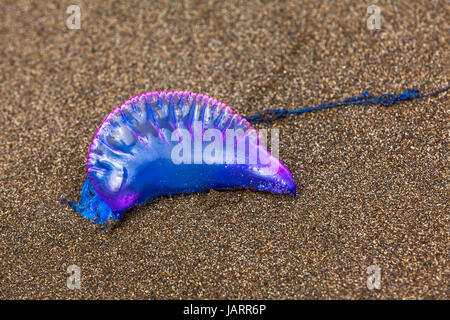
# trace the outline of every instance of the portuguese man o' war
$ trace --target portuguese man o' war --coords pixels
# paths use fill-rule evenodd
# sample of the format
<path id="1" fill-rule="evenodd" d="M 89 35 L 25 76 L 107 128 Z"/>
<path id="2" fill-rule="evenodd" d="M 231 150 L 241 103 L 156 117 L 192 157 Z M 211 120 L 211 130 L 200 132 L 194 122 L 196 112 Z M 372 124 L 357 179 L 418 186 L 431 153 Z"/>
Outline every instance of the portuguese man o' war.
<path id="1" fill-rule="evenodd" d="M 91 143 L 87 160 L 87 177 L 83 186 L 79 203 L 65 202 L 85 217 L 98 224 L 103 224 L 109 220 L 115 221 L 120 219 L 123 213 L 132 206 L 143 203 L 158 196 L 185 193 L 199 192 L 212 189 L 221 190 L 237 188 L 248 188 L 280 194 L 287 193 L 295 195 L 296 185 L 290 172 L 282 163 L 267 150 L 261 142 L 261 135 L 243 118 L 226 105 L 208 96 L 188 92 L 179 91 L 175 92 L 150 92 L 133 97 L 111 112 L 99 127 Z"/>

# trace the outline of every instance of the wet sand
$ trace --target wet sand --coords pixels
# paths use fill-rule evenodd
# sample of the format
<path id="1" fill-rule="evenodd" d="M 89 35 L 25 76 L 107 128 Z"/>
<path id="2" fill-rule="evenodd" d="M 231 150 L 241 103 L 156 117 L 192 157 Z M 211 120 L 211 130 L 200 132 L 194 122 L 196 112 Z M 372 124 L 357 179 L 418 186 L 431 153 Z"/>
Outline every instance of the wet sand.
<path id="1" fill-rule="evenodd" d="M 161 90 L 184 90 L 206 94 L 227 104 L 244 117 L 268 108 L 283 107 L 290 109 L 312 106 L 369 91 L 373 94 L 399 93 L 413 86 L 426 93 L 447 86 L 449 75 L 448 18 L 450 9 L 447 1 L 377 1 L 382 17 L 380 30 L 367 30 L 367 3 L 356 1 L 322 2 L 310 1 L 282 2 L 195 1 L 187 3 L 125 1 L 121 3 L 63 1 L 59 2 L 2 0 L 0 26 L 0 295 L 2 299 L 56 298 L 111 299 L 250 298 L 265 299 L 368 299 L 449 298 L 448 93 L 387 108 L 376 106 L 333 109 L 283 119 L 257 128 L 280 128 L 280 159 L 289 168 L 298 184 L 297 198 L 243 190 L 183 195 L 158 199 L 129 210 L 120 226 L 106 233 L 59 202 L 63 197 L 77 201 L 86 173 L 86 157 L 93 134 L 109 112 L 125 100 L 140 93 Z M 81 30 L 68 30 L 66 7 L 78 3 L 81 8 Z M 74 264 L 81 268 L 81 289 L 67 289 L 67 267 Z M 367 268 L 372 265 L 380 267 L 381 289 L 367 289 Z"/>

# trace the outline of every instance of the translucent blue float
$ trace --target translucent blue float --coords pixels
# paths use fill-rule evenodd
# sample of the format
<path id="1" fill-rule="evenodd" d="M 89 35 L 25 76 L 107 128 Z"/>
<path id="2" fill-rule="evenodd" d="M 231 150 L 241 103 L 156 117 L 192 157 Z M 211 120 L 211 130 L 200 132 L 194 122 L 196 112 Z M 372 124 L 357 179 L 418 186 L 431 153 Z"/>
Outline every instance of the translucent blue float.
<path id="1" fill-rule="evenodd" d="M 107 220 L 117 221 L 126 210 L 133 206 L 159 196 L 173 194 L 199 192 L 212 189 L 220 190 L 238 188 L 248 188 L 276 193 L 296 194 L 296 185 L 289 170 L 265 148 L 261 141 L 261 136 L 246 120 L 235 113 L 226 105 L 208 96 L 187 92 L 150 92 L 131 98 L 109 114 L 97 131 L 91 143 L 87 160 L 87 177 L 82 189 L 80 203 L 66 202 L 85 217 L 98 224 L 104 224 Z"/>

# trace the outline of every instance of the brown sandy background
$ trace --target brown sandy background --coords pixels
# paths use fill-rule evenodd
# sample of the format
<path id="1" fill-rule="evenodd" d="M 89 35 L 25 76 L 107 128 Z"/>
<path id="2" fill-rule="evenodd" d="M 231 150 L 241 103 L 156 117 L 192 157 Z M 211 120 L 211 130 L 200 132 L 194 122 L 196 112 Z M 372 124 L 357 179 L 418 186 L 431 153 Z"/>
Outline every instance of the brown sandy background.
<path id="1" fill-rule="evenodd" d="M 0 298 L 164 298 L 273 298 L 277 299 L 332 298 L 449 298 L 448 94 L 391 107 L 353 107 L 322 111 L 281 120 L 258 128 L 280 128 L 280 157 L 298 182 L 297 198 L 247 191 L 214 192 L 163 198 L 130 210 L 120 226 L 107 234 L 60 202 L 62 197 L 77 201 L 86 172 L 85 163 L 89 145 L 98 126 L 111 110 L 133 95 L 156 90 L 184 90 L 207 94 L 229 105 L 242 115 L 251 115 L 266 108 L 311 106 L 368 91 L 374 94 L 399 93 L 413 86 L 426 93 L 448 85 L 449 68 L 448 1 L 378 1 L 382 16 L 381 30 L 369 31 L 366 26 L 368 1 L 306 1 L 284 2 L 258 1 L 121 2 L 97 1 L 28 1 L 2 0 L 0 26 Z M 67 30 L 65 9 L 71 4 L 81 5 L 81 30 Z M 68 290 L 66 268 L 73 264 L 81 267 L 81 290 Z M 375 264 L 381 268 L 381 290 L 368 290 L 366 268 Z"/>

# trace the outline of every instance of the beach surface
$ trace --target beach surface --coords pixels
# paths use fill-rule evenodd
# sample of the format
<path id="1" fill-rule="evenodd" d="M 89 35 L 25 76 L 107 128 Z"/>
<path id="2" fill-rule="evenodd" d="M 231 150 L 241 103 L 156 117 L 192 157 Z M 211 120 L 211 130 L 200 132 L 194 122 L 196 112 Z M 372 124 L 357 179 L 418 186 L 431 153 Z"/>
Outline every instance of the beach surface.
<path id="1" fill-rule="evenodd" d="M 449 228 L 448 93 L 389 107 L 371 106 L 336 108 L 281 119 L 255 128 L 280 130 L 279 159 L 290 169 L 297 184 L 297 197 L 244 190 L 201 193 L 159 198 L 129 210 L 120 225 L 107 233 L 60 202 L 62 198 L 77 202 L 86 176 L 86 156 L 95 132 L 109 112 L 129 98 L 148 91 L 190 91 L 205 94 L 227 104 L 242 116 L 252 115 L 265 109 L 309 107 L 368 92 L 372 94 L 399 93 L 414 87 L 425 93 L 448 86 L 449 72 L 448 1 L 374 1 L 381 11 L 380 30 L 367 28 L 369 2 L 355 1 L 147 1 L 31 1 L 1 0 L 0 33 L 0 299 L 449 299 Z M 80 290 L 67 288 L 68 269 L 75 264 L 81 272 Z M 69 5 L 80 6 L 80 29 L 68 29 Z M 379 287 L 371 285 L 379 274 Z"/>

